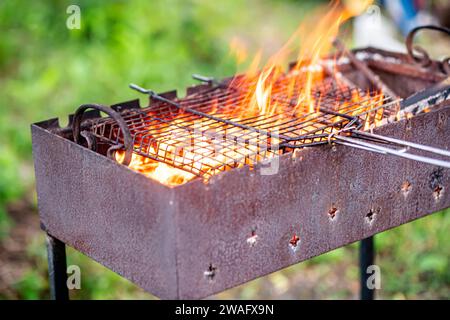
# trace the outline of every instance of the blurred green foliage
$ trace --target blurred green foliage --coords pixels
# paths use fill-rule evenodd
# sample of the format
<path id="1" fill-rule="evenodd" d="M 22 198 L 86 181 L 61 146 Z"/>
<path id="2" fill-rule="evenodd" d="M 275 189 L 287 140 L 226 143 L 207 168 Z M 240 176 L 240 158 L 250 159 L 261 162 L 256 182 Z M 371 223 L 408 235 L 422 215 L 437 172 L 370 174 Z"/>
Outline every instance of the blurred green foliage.
<path id="1" fill-rule="evenodd" d="M 2 0 L 0 4 L 0 29 L 2 33 L 0 50 L 0 242 L 14 226 L 6 210 L 7 204 L 20 198 L 34 194 L 34 182 L 29 125 L 34 122 L 58 116 L 63 126 L 66 122 L 66 115 L 74 111 L 79 104 L 92 102 L 110 104 L 136 97 L 136 93 L 127 88 L 128 83 L 133 82 L 160 91 L 183 88 L 194 83 L 189 76 L 193 73 L 222 77 L 236 73 L 235 61 L 229 53 L 228 44 L 233 36 L 239 35 L 251 50 L 262 46 L 268 53 L 280 47 L 304 15 L 308 14 L 318 1 L 233 0 L 221 1 L 194 0 L 114 1 L 87 0 L 69 1 L 60 0 L 48 1 Z M 449 297 L 450 280 L 448 243 L 449 215 L 442 213 L 377 236 L 380 258 L 384 276 L 382 296 L 388 298 Z M 358 280 L 355 245 L 351 245 L 243 286 L 225 292 L 219 297 L 230 298 L 270 298 L 275 296 L 291 298 L 301 297 L 303 278 L 298 278 L 299 284 L 290 282 L 301 274 L 314 274 L 317 278 L 312 295 L 321 298 L 349 298 L 355 290 L 349 290 Z M 152 298 L 135 286 L 76 252 L 69 250 L 69 263 L 80 265 L 82 270 L 82 290 L 73 292 L 73 298 Z M 15 297 L 31 299 L 48 297 L 48 289 L 43 235 L 38 232 L 26 251 L 31 267 L 14 285 Z M 81 30 L 66 29 L 67 7 L 71 4 L 78 4 L 81 9 Z M 323 280 L 334 276 L 348 281 L 349 286 L 338 290 L 332 282 Z M 334 266 L 342 266 L 342 275 L 335 272 Z"/>

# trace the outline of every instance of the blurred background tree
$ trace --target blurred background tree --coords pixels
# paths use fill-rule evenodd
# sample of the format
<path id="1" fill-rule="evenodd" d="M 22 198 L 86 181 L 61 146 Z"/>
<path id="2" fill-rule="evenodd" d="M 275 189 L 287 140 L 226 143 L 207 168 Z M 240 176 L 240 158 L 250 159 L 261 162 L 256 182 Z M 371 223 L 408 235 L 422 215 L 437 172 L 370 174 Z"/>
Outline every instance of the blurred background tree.
<path id="1" fill-rule="evenodd" d="M 262 47 L 266 55 L 281 47 L 305 15 L 323 1 L 230 0 L 224 1 L 191 0 L 121 1 L 79 0 L 75 2 L 81 9 L 81 30 L 66 29 L 67 8 L 73 1 L 56 0 L 46 1 L 2 0 L 0 4 L 0 29 L 2 33 L 0 46 L 0 298 L 7 299 L 23 298 L 27 299 L 48 298 L 47 268 L 43 233 L 40 232 L 36 206 L 29 125 L 34 122 L 58 116 L 62 125 L 67 123 L 66 115 L 73 112 L 79 104 L 91 102 L 109 104 L 133 98 L 137 95 L 127 88 L 128 83 L 134 82 L 161 92 L 177 88 L 183 94 L 183 88 L 194 83 L 190 76 L 194 72 L 221 78 L 237 72 L 235 57 L 230 54 L 229 43 L 238 36 L 239 42 L 251 53 Z M 449 234 L 450 217 L 443 212 L 377 236 L 378 260 L 383 272 L 381 298 L 446 298 L 450 297 Z M 220 294 L 218 298 L 356 298 L 358 291 L 358 275 L 356 245 L 351 245 Z M 152 298 L 152 296 L 82 255 L 69 249 L 69 263 L 80 265 L 82 272 L 82 290 L 72 292 L 73 298 Z"/>

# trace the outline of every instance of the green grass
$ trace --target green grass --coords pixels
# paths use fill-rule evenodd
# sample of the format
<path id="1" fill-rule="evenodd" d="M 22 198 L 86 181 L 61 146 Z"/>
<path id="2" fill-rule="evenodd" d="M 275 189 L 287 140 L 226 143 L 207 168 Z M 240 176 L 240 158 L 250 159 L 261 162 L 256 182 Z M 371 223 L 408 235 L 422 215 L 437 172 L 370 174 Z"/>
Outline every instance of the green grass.
<path id="1" fill-rule="evenodd" d="M 54 117 L 60 118 L 62 124 L 66 123 L 66 115 L 73 112 L 80 104 L 92 102 L 108 104 L 135 98 L 137 94 L 126 87 L 132 82 L 160 91 L 183 88 L 195 82 L 189 77 L 194 72 L 223 78 L 237 71 L 234 59 L 229 53 L 228 43 L 235 36 L 239 36 L 254 53 L 260 46 L 265 49 L 266 56 L 281 46 L 304 15 L 308 14 L 318 1 L 240 1 L 236 0 L 218 1 L 196 0 L 140 1 L 75 1 L 81 8 L 81 30 L 67 30 L 66 25 L 66 8 L 74 1 L 19 1 L 5 0 L 0 2 L 0 30 L 4 31 L 0 46 L 0 240 L 6 238 L 14 226 L 6 211 L 6 205 L 23 197 L 33 196 L 34 185 L 29 124 Z M 450 280 L 448 242 L 449 216 L 447 211 L 376 236 L 383 275 L 383 289 L 381 296 L 386 298 L 449 297 Z M 224 293 L 220 297 L 239 298 L 282 297 L 295 298 L 301 296 L 303 285 L 309 279 L 298 276 L 304 274 L 316 279 L 311 294 L 324 298 L 353 297 L 358 278 L 356 245 L 351 245 Z M 80 265 L 82 270 L 82 290 L 73 293 L 73 298 L 152 298 L 135 286 L 76 252 L 68 250 L 69 263 Z M 18 297 L 29 299 L 48 298 L 45 252 L 43 238 L 40 232 L 31 242 L 26 252 L 31 266 L 14 285 Z M 343 286 L 335 286 L 340 277 L 348 283 Z M 339 273 L 333 266 L 340 266 Z"/>

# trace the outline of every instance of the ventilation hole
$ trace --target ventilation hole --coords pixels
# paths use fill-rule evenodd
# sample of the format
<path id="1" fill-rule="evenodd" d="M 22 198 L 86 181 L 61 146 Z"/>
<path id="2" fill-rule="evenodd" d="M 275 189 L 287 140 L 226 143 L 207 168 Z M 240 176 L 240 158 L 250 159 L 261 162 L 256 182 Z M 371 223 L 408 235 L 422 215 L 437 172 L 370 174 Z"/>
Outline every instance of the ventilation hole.
<path id="1" fill-rule="evenodd" d="M 442 196 L 444 188 L 440 185 L 438 185 L 434 188 L 433 193 L 433 195 L 435 199 L 435 200 L 439 200 Z"/>
<path id="2" fill-rule="evenodd" d="M 211 281 L 213 280 L 216 274 L 216 272 L 217 268 L 211 264 L 210 264 L 208 268 L 204 273 L 204 276 Z"/>
<path id="3" fill-rule="evenodd" d="M 446 117 L 444 113 L 439 113 L 438 122 L 438 126 L 440 126 L 444 125 L 446 121 Z"/>
<path id="4" fill-rule="evenodd" d="M 373 209 L 369 209 L 371 210 L 366 214 L 366 219 L 369 223 L 373 221 L 375 217 L 375 213 Z"/>
<path id="5" fill-rule="evenodd" d="M 252 229 L 251 234 L 251 236 L 247 238 L 246 242 L 252 247 L 256 245 L 258 239 L 258 235 L 256 233 L 256 229 Z"/>
<path id="6" fill-rule="evenodd" d="M 293 252 L 297 251 L 297 250 L 299 246 L 300 238 L 295 233 L 289 241 L 289 246 L 292 250 Z"/>
<path id="7" fill-rule="evenodd" d="M 430 178 L 429 185 L 430 189 L 434 191 L 438 186 L 441 187 L 442 187 L 443 179 L 443 172 L 442 168 L 440 168 L 436 170 L 431 173 Z"/>
<path id="8" fill-rule="evenodd" d="M 329 217 L 332 221 L 335 218 L 339 211 L 336 207 L 333 206 L 328 212 Z"/>
<path id="9" fill-rule="evenodd" d="M 401 187 L 401 190 L 404 197 L 406 198 L 410 192 L 412 188 L 412 186 L 410 182 L 408 181 L 404 181 Z"/>
<path id="10" fill-rule="evenodd" d="M 294 162 L 301 161 L 303 160 L 303 156 L 301 156 L 301 150 L 299 149 L 295 149 L 293 153 L 291 158 Z"/>

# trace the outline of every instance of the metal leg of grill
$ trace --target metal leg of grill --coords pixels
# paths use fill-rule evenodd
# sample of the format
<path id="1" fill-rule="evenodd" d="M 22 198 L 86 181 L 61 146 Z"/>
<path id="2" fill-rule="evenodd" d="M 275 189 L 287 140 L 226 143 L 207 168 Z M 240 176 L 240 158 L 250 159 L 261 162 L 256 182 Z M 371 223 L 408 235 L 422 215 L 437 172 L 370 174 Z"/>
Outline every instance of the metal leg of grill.
<path id="1" fill-rule="evenodd" d="M 375 249 L 374 246 L 374 237 L 372 236 L 367 238 L 360 241 L 359 255 L 360 269 L 360 296 L 361 300 L 374 300 L 374 289 L 370 289 L 367 284 L 367 281 L 370 276 L 371 275 L 367 273 L 367 269 L 369 266 L 374 264 Z"/>
<path id="2" fill-rule="evenodd" d="M 48 234 L 47 233 L 46 242 L 48 258 L 48 264 L 49 280 L 51 299 L 54 300 L 69 300 L 69 295 L 67 285 L 67 264 L 66 259 L 65 244 L 59 240 Z"/>

